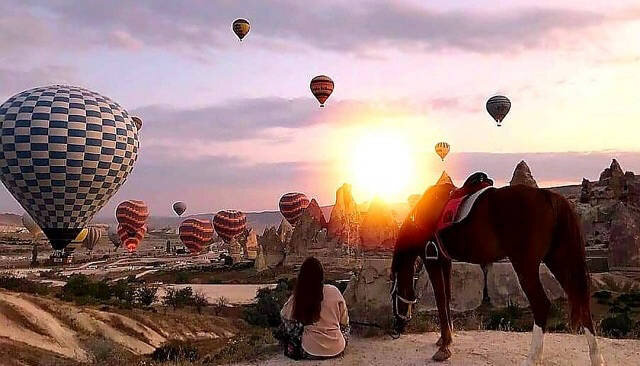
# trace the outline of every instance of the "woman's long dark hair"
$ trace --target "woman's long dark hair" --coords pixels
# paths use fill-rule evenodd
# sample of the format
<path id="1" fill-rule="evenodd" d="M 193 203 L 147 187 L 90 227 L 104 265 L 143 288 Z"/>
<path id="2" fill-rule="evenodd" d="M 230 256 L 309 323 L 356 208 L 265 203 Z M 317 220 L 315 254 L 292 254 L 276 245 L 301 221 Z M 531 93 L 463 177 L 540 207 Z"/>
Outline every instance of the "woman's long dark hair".
<path id="1" fill-rule="evenodd" d="M 309 325 L 318 321 L 320 317 L 321 305 L 323 298 L 323 283 L 324 277 L 322 265 L 319 260 L 313 257 L 309 257 L 303 263 L 300 270 L 294 292 L 293 303 L 292 318 L 300 322 L 304 325 Z"/>

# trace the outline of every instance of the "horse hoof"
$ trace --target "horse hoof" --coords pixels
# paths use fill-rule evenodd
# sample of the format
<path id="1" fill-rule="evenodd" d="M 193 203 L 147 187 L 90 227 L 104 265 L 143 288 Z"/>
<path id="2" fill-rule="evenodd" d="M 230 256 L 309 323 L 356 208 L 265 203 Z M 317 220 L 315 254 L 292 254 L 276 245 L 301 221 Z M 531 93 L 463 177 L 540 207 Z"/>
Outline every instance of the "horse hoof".
<path id="1" fill-rule="evenodd" d="M 440 348 L 432 357 L 433 360 L 438 362 L 448 360 L 451 356 L 451 351 L 447 348 Z"/>

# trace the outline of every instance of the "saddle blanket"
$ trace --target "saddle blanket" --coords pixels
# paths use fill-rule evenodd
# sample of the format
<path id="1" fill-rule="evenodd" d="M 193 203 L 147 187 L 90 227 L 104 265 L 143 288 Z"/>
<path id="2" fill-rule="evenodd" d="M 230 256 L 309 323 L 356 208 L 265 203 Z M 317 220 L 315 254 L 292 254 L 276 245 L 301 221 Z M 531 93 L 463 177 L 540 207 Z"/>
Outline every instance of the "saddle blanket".
<path id="1" fill-rule="evenodd" d="M 493 187 L 491 186 L 487 186 L 470 195 L 452 199 L 447 202 L 441 216 L 437 226 L 437 232 L 452 225 L 460 222 L 468 216 L 476 201 L 484 192 Z"/>

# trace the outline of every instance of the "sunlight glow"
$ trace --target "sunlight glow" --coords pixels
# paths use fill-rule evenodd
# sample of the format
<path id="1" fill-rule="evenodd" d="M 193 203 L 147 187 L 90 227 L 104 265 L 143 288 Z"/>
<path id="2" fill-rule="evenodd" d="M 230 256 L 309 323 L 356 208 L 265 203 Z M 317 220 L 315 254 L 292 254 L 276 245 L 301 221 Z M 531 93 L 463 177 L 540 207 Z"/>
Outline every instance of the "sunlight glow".
<path id="1" fill-rule="evenodd" d="M 391 130 L 381 129 L 365 132 L 356 138 L 355 143 L 351 146 L 352 150 L 349 154 L 350 159 L 348 179 L 353 185 L 354 195 L 362 200 L 372 198 L 376 196 L 388 202 L 405 199 L 409 185 L 412 180 L 412 169 L 414 165 L 408 141 L 401 136 Z"/>

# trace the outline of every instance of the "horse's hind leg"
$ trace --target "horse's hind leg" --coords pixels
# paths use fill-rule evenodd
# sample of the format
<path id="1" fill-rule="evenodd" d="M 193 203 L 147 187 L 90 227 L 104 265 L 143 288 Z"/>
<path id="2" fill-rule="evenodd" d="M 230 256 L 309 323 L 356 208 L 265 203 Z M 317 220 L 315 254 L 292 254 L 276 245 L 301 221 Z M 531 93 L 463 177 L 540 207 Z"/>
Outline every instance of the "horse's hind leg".
<path id="1" fill-rule="evenodd" d="M 450 320 L 448 304 L 446 298 L 445 284 L 442 264 L 440 261 L 427 265 L 426 268 L 433 286 L 436 301 L 438 310 L 441 336 L 442 341 L 437 352 L 432 357 L 433 360 L 438 361 L 443 361 L 447 359 L 451 356 L 451 352 L 449 349 L 452 339 L 451 335 L 451 331 L 449 327 Z"/>
<path id="2" fill-rule="evenodd" d="M 549 269 L 561 285 L 567 295 L 571 308 L 572 326 L 583 326 L 589 349 L 590 358 L 592 366 L 602 366 L 605 364 L 602 354 L 600 353 L 595 334 L 590 308 L 590 296 L 588 283 L 589 279 L 585 267 L 581 265 L 575 267 L 584 268 L 577 273 L 570 273 L 571 266 L 566 265 L 567 258 L 579 259 L 571 256 L 562 256 L 558 254 L 549 256 L 544 260 Z"/>
<path id="3" fill-rule="evenodd" d="M 535 365 L 542 361 L 543 347 L 543 338 L 550 307 L 550 302 L 547 297 L 539 277 L 539 263 L 535 264 L 519 265 L 514 262 L 514 268 L 518 276 L 519 282 L 529 301 L 534 317 L 534 323 L 532 333 L 532 340 L 528 357 L 523 363 L 523 366 L 530 366 Z"/>

